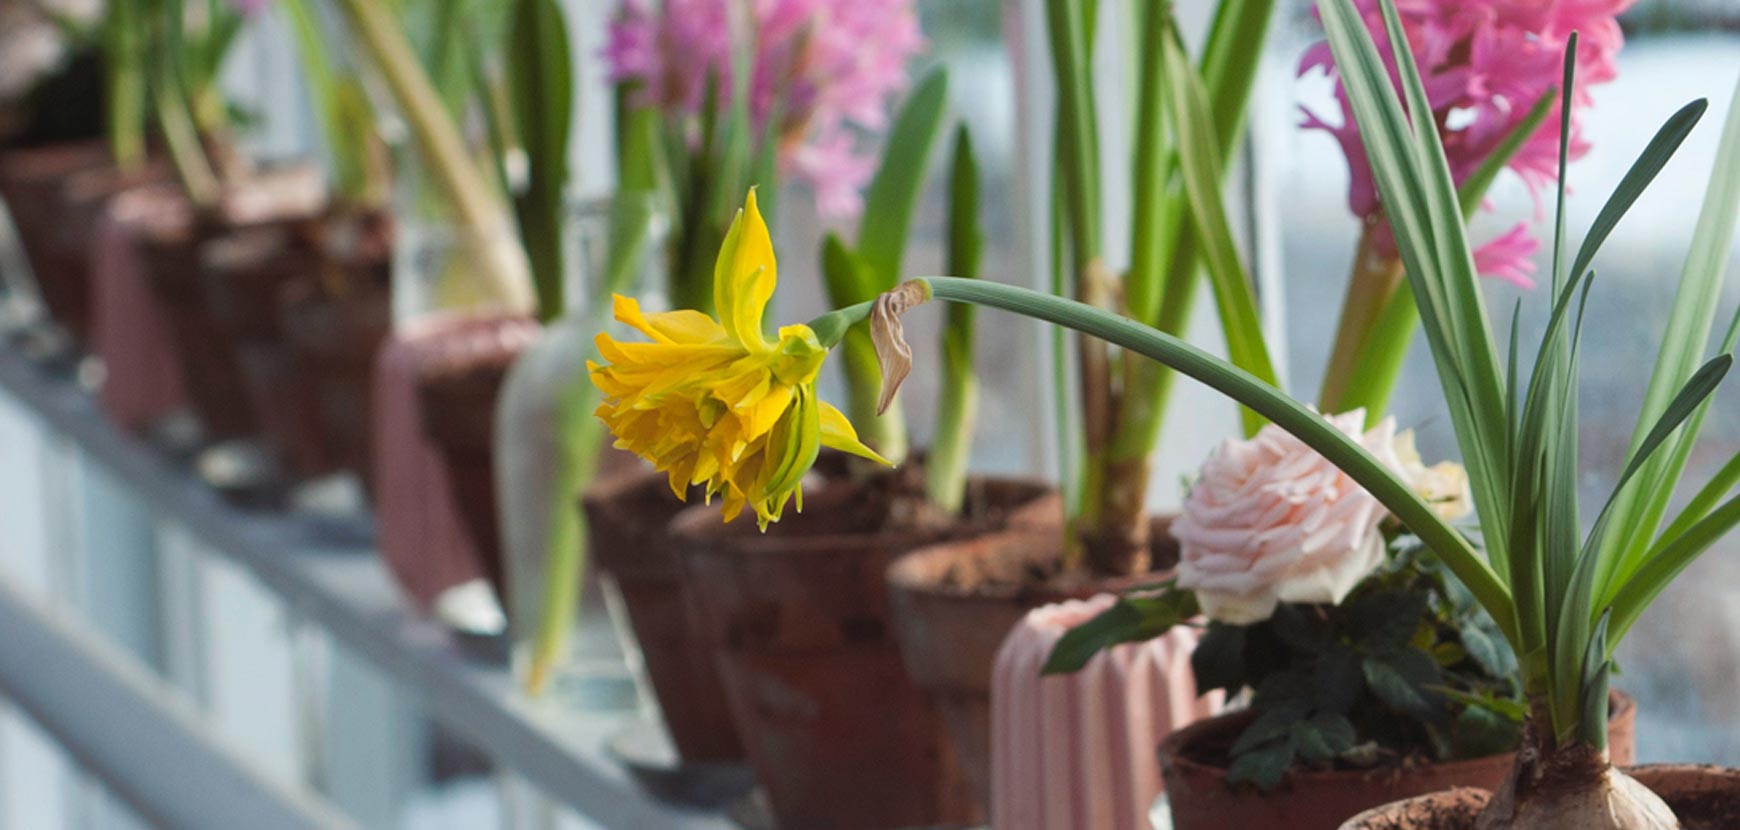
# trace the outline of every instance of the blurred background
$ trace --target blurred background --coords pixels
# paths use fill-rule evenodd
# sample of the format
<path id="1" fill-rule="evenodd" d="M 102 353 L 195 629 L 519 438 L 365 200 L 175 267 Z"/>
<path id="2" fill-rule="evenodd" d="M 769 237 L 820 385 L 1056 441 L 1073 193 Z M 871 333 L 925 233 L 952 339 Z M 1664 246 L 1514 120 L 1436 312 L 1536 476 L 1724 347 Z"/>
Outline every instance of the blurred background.
<path id="1" fill-rule="evenodd" d="M 348 555 L 367 544 L 367 531 L 335 519 L 312 540 L 270 521 L 241 517 L 159 471 L 136 447 L 108 438 L 54 388 L 18 381 L 13 371 L 0 389 L 0 593 L 18 620 L 82 634 L 71 641 L 19 641 L 0 662 L 6 676 L 106 666 L 162 704 L 150 717 L 120 709 L 92 727 L 115 736 L 152 728 L 151 718 L 184 719 L 263 787 L 326 801 L 367 828 L 727 827 L 718 813 L 641 808 L 626 801 L 626 773 L 602 757 L 619 717 L 639 709 L 616 638 L 602 620 L 580 648 L 598 663 L 596 683 L 575 693 L 584 705 L 562 708 L 523 699 L 499 661 L 416 620 L 381 573 Z M 1729 0 L 1641 0 L 1623 17 L 1626 39 L 1618 79 L 1599 88 L 1584 125 L 1593 147 L 1570 171 L 1570 228 L 1582 228 L 1660 122 L 1688 99 L 1709 97 L 1712 111 L 1605 248 L 1586 326 L 1582 428 L 1586 498 L 1598 498 L 1612 486 L 1691 230 L 1740 63 L 1740 4 Z M 1236 160 L 1233 194 L 1241 233 L 1290 389 L 1318 388 L 1358 227 L 1347 211 L 1347 168 L 1328 134 L 1300 130 L 1300 107 L 1326 108 L 1330 89 L 1321 76 L 1296 77 L 1300 56 L 1321 34 L 1305 2 L 1284 3 L 1266 52 L 1248 140 Z M 1039 286 L 1045 283 L 1050 121 L 1041 6 L 1036 0 L 922 0 L 923 64 L 951 68 L 950 106 L 973 128 L 983 174 L 987 274 Z M 1740 764 L 1740 540 L 1731 540 L 1697 565 L 1641 623 L 1621 654 L 1618 685 L 1640 699 L 1639 758 Z M 97 769 L 0 696 L 0 830 L 147 828 Z M 981 325 L 982 418 L 975 463 L 998 472 L 1054 472 L 1044 341 L 1036 325 Z M 300 158 L 323 152 L 288 19 L 263 3 L 222 68 L 222 86 L 250 115 L 242 146 L 259 158 Z M 598 53 L 615 0 L 567 0 L 580 77 L 574 162 L 580 199 L 611 192 L 611 105 Z M 1235 420 L 1233 409 L 1197 388 L 1177 395 L 1153 490 L 1157 506 L 1177 502 L 1182 472 L 1195 467 Z M 803 319 L 822 308 L 816 243 L 827 228 L 801 198 L 782 199 L 780 319 Z M 1418 430 L 1425 458 L 1447 457 L 1455 449 L 1428 354 L 1417 344 L 1393 406 L 1400 421 Z M 1721 391 L 1690 477 L 1698 481 L 1740 450 L 1740 388 Z M 941 268 L 944 186 L 940 169 L 921 204 L 907 269 L 930 274 Z M 1477 239 L 1528 217 L 1550 232 L 1519 181 L 1503 177 L 1475 225 Z M 1495 280 L 1487 289 L 1495 310 L 1523 297 L 1526 332 L 1539 331 L 1539 296 Z M 928 407 L 938 373 L 917 372 L 907 393 L 916 407 Z M 0 85 L 9 70 L 13 17 L 0 10 Z M 1194 329 L 1200 342 L 1214 343 L 1212 310 L 1204 305 Z M 935 339 L 922 321 L 913 337 L 922 366 Z M 1201 36 L 1203 12 L 1181 3 L 1186 27 Z M 1110 4 L 1101 24 L 1115 37 L 1122 4 Z M 1718 320 L 1731 315 L 1740 285 L 1729 285 Z M 1127 161 L 1109 152 L 1109 178 Z"/>

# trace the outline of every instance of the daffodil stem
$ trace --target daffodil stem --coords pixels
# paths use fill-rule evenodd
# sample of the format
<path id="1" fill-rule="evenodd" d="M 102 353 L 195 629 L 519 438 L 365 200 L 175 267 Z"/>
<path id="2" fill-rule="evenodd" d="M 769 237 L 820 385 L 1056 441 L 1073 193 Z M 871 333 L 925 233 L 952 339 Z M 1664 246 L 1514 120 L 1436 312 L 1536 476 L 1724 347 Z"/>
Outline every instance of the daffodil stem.
<path id="1" fill-rule="evenodd" d="M 1311 446 L 1368 490 L 1442 559 L 1503 626 L 1516 617 L 1510 592 L 1468 540 L 1436 515 L 1408 484 L 1319 415 L 1252 374 L 1179 339 L 1119 315 L 1075 301 L 1019 287 L 981 280 L 935 277 L 918 279 L 930 298 L 992 307 L 1062 326 L 1105 341 L 1168 366 L 1243 404 Z"/>

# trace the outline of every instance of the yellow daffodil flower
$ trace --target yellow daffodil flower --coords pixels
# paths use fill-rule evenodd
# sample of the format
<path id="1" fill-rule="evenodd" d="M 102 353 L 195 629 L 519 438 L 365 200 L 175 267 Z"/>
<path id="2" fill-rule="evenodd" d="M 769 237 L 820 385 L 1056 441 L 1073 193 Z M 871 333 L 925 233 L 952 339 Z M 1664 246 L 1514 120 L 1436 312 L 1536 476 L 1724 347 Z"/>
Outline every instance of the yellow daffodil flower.
<path id="1" fill-rule="evenodd" d="M 716 320 L 694 309 L 646 314 L 633 297 L 615 296 L 614 317 L 649 338 L 650 342 L 624 342 L 602 333 L 595 338 L 603 362 L 589 362 L 590 377 L 606 397 L 596 413 L 617 438 L 616 447 L 633 452 L 668 474 L 673 491 L 682 498 L 690 486 L 704 486 L 708 497 L 721 496 L 724 519 L 730 522 L 747 506 L 753 508 L 762 529 L 779 518 L 793 496 L 802 510 L 801 480 L 825 446 L 888 464 L 860 441 L 842 412 L 817 397 L 816 380 L 828 351 L 808 325 L 787 325 L 770 341 L 763 332 L 762 319 L 776 284 L 777 270 L 772 243 L 752 190 L 726 235 L 714 270 Z"/>

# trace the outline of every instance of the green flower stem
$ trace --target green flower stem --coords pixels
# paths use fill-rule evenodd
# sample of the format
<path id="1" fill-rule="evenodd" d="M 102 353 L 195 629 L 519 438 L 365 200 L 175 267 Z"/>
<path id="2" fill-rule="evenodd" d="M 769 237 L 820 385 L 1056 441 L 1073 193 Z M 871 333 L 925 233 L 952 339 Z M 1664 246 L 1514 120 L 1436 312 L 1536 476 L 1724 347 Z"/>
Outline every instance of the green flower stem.
<path id="1" fill-rule="evenodd" d="M 147 97 L 143 29 L 135 3 L 117 3 L 109 11 L 103 30 L 106 75 L 105 82 L 107 130 L 111 152 L 117 165 L 124 171 L 134 171 L 145 161 L 144 130 L 146 119 Z"/>
<path id="2" fill-rule="evenodd" d="M 177 89 L 172 78 L 162 77 L 153 98 L 158 122 L 172 162 L 184 191 L 196 210 L 202 213 L 215 209 L 221 198 L 221 184 L 202 146 L 199 134 L 183 101 L 172 90 Z M 159 66 L 168 67 L 170 62 L 164 61 Z"/>
<path id="3" fill-rule="evenodd" d="M 594 476 L 605 436 L 603 420 L 593 415 L 601 397 L 594 383 L 580 376 L 564 391 L 561 411 L 567 420 L 559 431 L 564 445 L 558 485 L 553 491 L 561 495 L 552 501 L 542 608 L 535 635 L 526 683 L 532 693 L 542 690 L 555 663 L 563 653 L 579 601 L 583 570 L 587 557 L 584 513 L 575 508 L 575 500 Z M 632 279 L 651 252 L 652 229 L 658 215 L 653 199 L 645 194 L 619 198 L 613 206 L 611 237 L 605 278 L 585 313 L 587 331 L 603 331 L 611 313 L 610 295 L 630 290 Z M 597 359 L 596 346 L 590 346 L 588 360 Z"/>
<path id="4" fill-rule="evenodd" d="M 1219 158 L 1229 158 L 1243 134 L 1245 115 L 1261 50 L 1251 46 L 1263 42 L 1274 15 L 1274 0 L 1223 0 L 1217 11 L 1198 67 L 1212 112 L 1214 148 Z M 1159 243 L 1139 240 L 1133 250 L 1152 244 L 1167 265 L 1155 316 L 1136 318 L 1168 334 L 1181 337 L 1186 331 L 1202 282 L 1198 245 L 1189 230 L 1187 197 L 1180 188 L 1169 193 L 1170 207 L 1160 212 L 1158 229 L 1139 229 L 1140 233 L 1156 235 Z M 1131 361 L 1125 368 L 1125 384 L 1110 454 L 1114 464 L 1149 457 L 1157 446 L 1173 381 L 1173 371 L 1144 361 Z M 1167 167 L 1168 182 L 1178 173 L 1179 158 L 1170 156 Z M 1132 304 L 1131 314 L 1142 311 Z"/>
<path id="5" fill-rule="evenodd" d="M 974 368 L 975 342 L 975 307 L 965 304 L 950 305 L 942 336 L 943 379 L 937 413 L 936 430 L 926 462 L 926 497 L 949 513 L 958 513 L 963 505 L 977 411 L 979 384 Z M 978 278 L 984 238 L 979 225 L 978 169 L 968 128 L 963 124 L 957 130 L 950 173 L 947 272 L 959 277 Z"/>
<path id="6" fill-rule="evenodd" d="M 511 224 L 504 209 L 492 199 L 486 177 L 469 155 L 463 139 L 432 82 L 419 63 L 407 39 L 380 0 L 336 0 L 352 24 L 360 43 L 367 49 L 402 110 L 423 155 L 424 165 L 444 190 L 459 224 L 478 232 L 483 239 L 498 239 L 477 262 L 484 272 L 481 277 L 512 304 L 529 309 L 534 305 L 524 251 L 507 236 Z"/>
<path id="7" fill-rule="evenodd" d="M 1238 401 L 1313 447 L 1364 487 L 1437 554 L 1481 602 L 1514 642 L 1515 613 L 1509 590 L 1467 539 L 1437 516 L 1406 482 L 1370 455 L 1368 451 L 1305 406 L 1255 376 L 1181 340 L 1128 319 L 1084 304 L 1019 287 L 986 281 L 935 277 L 920 279 L 934 299 L 993 307 L 1070 328 L 1162 363 Z"/>

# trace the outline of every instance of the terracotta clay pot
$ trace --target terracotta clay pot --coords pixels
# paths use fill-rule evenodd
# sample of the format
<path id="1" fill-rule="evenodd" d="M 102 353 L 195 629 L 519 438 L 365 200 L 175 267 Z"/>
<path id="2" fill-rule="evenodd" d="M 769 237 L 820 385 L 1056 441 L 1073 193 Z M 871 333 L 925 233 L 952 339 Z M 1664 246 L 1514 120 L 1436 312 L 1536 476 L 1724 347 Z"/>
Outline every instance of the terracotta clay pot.
<path id="1" fill-rule="evenodd" d="M 334 471 L 338 463 L 321 425 L 319 393 L 311 367 L 299 359 L 281 326 L 279 310 L 285 296 L 298 285 L 314 281 L 321 267 L 321 255 L 298 230 L 287 223 L 240 230 L 211 239 L 201 253 L 201 273 L 205 304 L 223 332 L 234 341 L 243 378 L 258 418 L 262 437 L 293 479 L 311 478 Z"/>
<path id="2" fill-rule="evenodd" d="M 236 342 L 226 333 L 206 301 L 201 275 L 200 250 L 209 236 L 196 228 L 184 197 L 165 191 L 163 213 L 149 221 L 133 225 L 139 258 L 155 299 L 166 313 L 174 352 L 180 363 L 189 404 L 204 429 L 206 439 L 216 442 L 258 435 L 259 415 L 245 381 Z"/>
<path id="3" fill-rule="evenodd" d="M 363 216 L 351 223 L 348 216 L 336 220 L 359 232 L 341 244 L 328 244 L 313 279 L 287 284 L 278 304 L 278 324 L 296 360 L 312 374 L 322 435 L 338 466 L 360 476 L 366 494 L 373 493 L 373 453 L 372 430 L 374 403 L 372 376 L 377 357 L 391 326 L 391 225 L 381 216 Z"/>
<path id="4" fill-rule="evenodd" d="M 417 395 L 419 418 L 424 433 L 439 450 L 455 490 L 453 496 L 470 545 L 504 608 L 509 606 L 498 522 L 493 448 L 497 400 L 509 368 L 530 340 L 526 337 L 479 337 L 466 349 L 419 368 Z M 535 330 L 536 323 L 528 319 L 517 322 Z"/>
<path id="5" fill-rule="evenodd" d="M 168 171 L 159 163 L 148 163 L 135 172 L 124 173 L 115 167 L 106 141 L 88 140 L 9 150 L 0 157 L 0 196 L 8 205 L 49 315 L 81 342 L 87 342 L 91 321 L 90 255 L 94 248 L 92 232 L 97 215 L 112 196 L 130 188 L 164 180 Z"/>
<path id="6" fill-rule="evenodd" d="M 606 480 L 588 490 L 583 499 L 587 525 L 589 555 L 616 585 L 641 652 L 645 670 L 656 697 L 669 735 L 681 758 L 688 763 L 742 761 L 744 748 L 726 703 L 726 695 L 673 539 L 667 527 L 688 505 L 675 496 L 664 473 L 648 472 Z"/>
<path id="7" fill-rule="evenodd" d="M 897 562 L 888 571 L 889 592 L 895 611 L 896 632 L 908 672 L 943 712 L 962 763 L 982 803 L 990 803 L 991 697 L 993 667 L 1006 635 L 1033 609 L 1056 602 L 1085 598 L 1164 578 L 1154 573 L 1133 579 L 1062 581 L 1057 578 L 1062 558 L 1061 502 L 1054 497 L 1026 512 L 1008 532 L 927 547 Z M 1171 517 L 1157 517 L 1152 524 L 1153 560 L 1162 569 L 1177 561 L 1177 551 L 1169 533 Z"/>
<path id="8" fill-rule="evenodd" d="M 1631 767 L 1625 772 L 1661 797 L 1675 813 L 1684 830 L 1730 830 L 1740 826 L 1740 770 L 1700 765 L 1662 764 Z M 1491 794 L 1486 790 L 1470 788 L 1431 794 L 1377 807 L 1358 815 L 1341 826 L 1343 830 L 1475 830 L 1477 819 Z"/>
<path id="9" fill-rule="evenodd" d="M 1383 804 L 1433 792 L 1470 787 L 1489 790 L 1498 786 L 1513 766 L 1514 753 L 1483 758 L 1371 770 L 1297 771 L 1289 773 L 1275 790 L 1265 794 L 1247 786 L 1230 787 L 1226 782 L 1226 770 L 1202 759 L 1205 755 L 1222 754 L 1253 717 L 1247 710 L 1206 720 L 1171 734 L 1158 748 L 1175 830 L 1218 830 L 1232 826 L 1244 830 L 1335 830 L 1353 816 Z M 1609 744 L 1611 757 L 1622 766 L 1635 761 L 1636 704 L 1629 696 L 1616 692 L 1610 694 Z"/>
<path id="10" fill-rule="evenodd" d="M 912 681 L 898 652 L 884 573 L 896 558 L 928 544 L 988 532 L 1048 492 L 1042 484 L 1018 481 L 974 480 L 968 504 L 981 506 L 966 523 L 934 529 L 879 533 L 888 515 L 868 506 L 875 500 L 826 458 L 817 470 L 831 479 L 806 491 L 804 513 L 788 513 L 763 536 L 749 519 L 722 524 L 716 508 L 696 506 L 673 522 L 687 571 L 747 754 L 767 794 L 779 827 L 793 828 L 884 828 L 972 822 L 982 813 L 933 702 Z"/>

